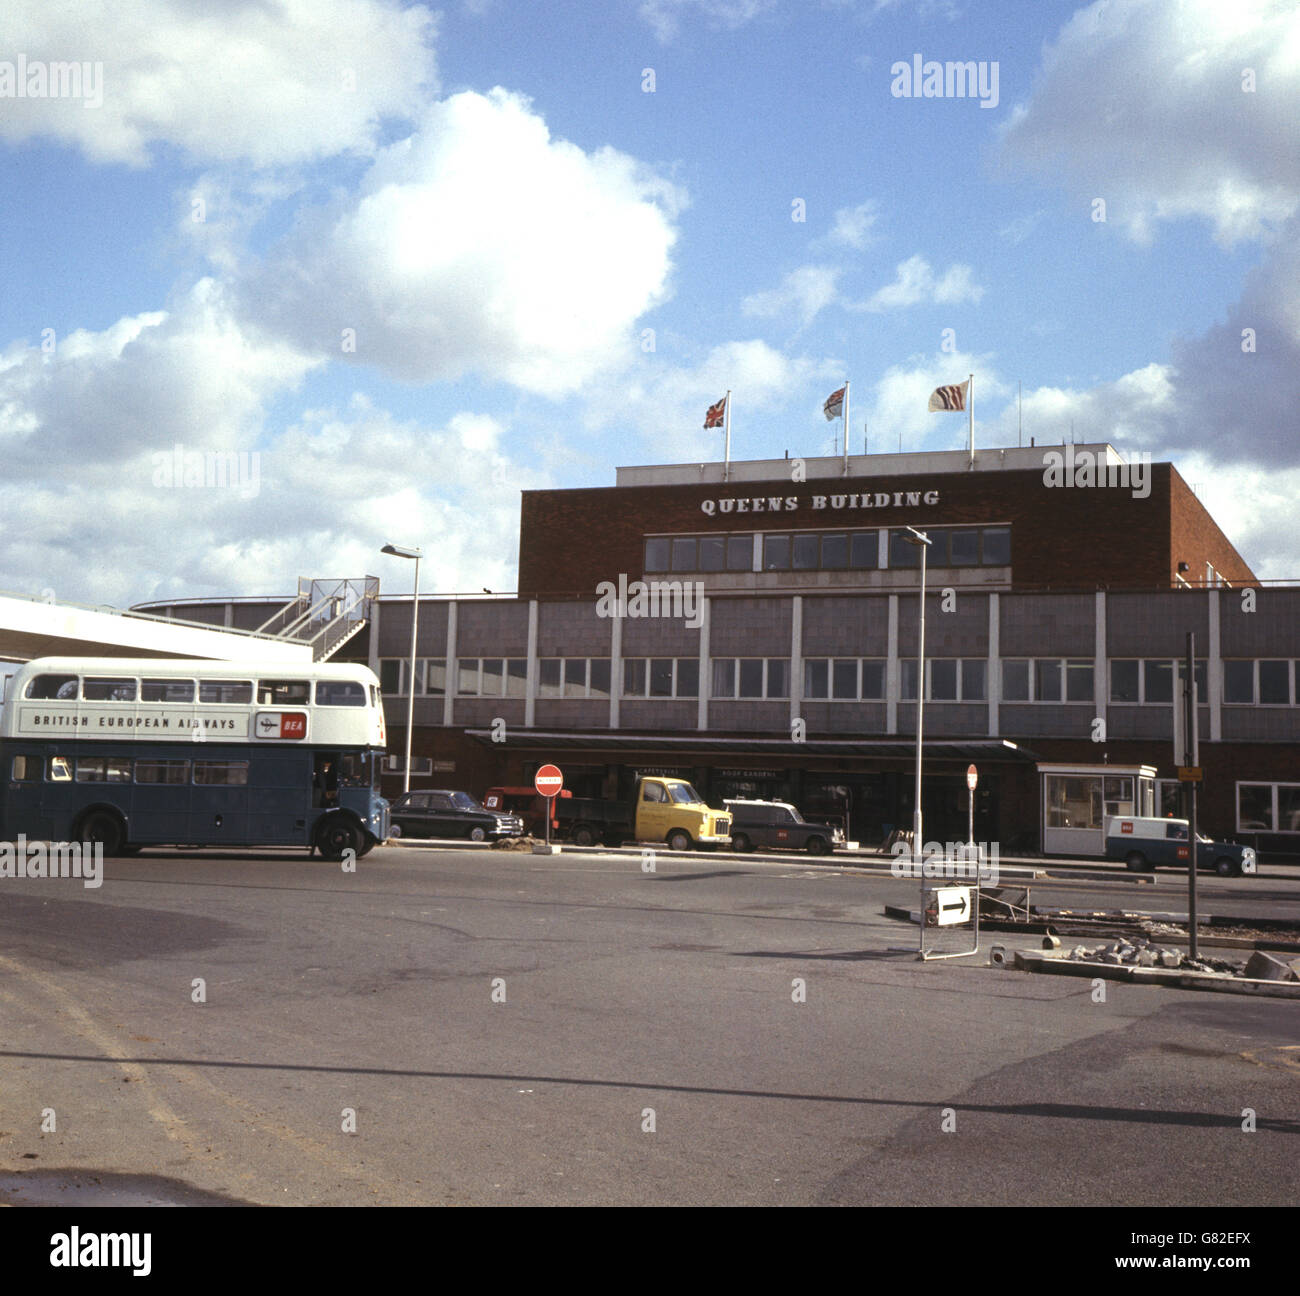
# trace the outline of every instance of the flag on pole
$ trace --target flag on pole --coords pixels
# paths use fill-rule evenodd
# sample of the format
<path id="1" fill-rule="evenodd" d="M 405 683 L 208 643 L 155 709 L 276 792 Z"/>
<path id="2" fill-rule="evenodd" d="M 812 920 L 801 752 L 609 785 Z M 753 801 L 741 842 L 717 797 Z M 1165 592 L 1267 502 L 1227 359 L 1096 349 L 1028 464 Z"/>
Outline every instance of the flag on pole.
<path id="1" fill-rule="evenodd" d="M 929 412 L 962 411 L 966 409 L 966 398 L 969 381 L 955 385 L 942 386 L 934 390 L 929 400 L 928 407 Z"/>
<path id="2" fill-rule="evenodd" d="M 703 427 L 707 429 L 723 426 L 727 402 L 726 396 L 708 408 Z"/>
<path id="3" fill-rule="evenodd" d="M 825 418 L 830 421 L 842 415 L 846 388 L 842 387 L 827 397 L 823 407 Z"/>

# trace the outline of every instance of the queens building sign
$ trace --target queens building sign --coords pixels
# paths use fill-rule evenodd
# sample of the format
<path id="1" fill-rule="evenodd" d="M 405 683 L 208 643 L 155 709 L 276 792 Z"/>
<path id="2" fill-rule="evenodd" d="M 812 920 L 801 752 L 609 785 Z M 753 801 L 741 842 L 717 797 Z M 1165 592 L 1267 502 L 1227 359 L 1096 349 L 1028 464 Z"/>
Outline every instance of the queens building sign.
<path id="1" fill-rule="evenodd" d="M 801 496 L 742 497 L 706 498 L 699 504 L 705 515 L 792 512 L 807 509 L 814 511 L 833 511 L 931 506 L 938 505 L 940 492 L 933 489 L 925 491 L 870 492 Z"/>

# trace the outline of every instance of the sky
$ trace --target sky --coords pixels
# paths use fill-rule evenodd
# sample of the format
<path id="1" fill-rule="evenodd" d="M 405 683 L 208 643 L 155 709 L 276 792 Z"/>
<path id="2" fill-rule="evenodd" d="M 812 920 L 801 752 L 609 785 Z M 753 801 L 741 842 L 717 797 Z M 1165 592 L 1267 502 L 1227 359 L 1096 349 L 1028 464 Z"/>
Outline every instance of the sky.
<path id="1" fill-rule="evenodd" d="M 438 8 L 381 0 L 8 0 L 0 45 L 0 589 L 88 603 L 293 592 L 299 577 L 379 576 L 389 593 L 409 590 L 410 563 L 378 553 L 386 542 L 423 548 L 422 591 L 514 590 L 520 490 L 613 485 L 616 465 L 720 461 L 722 434 L 702 427 L 706 408 L 731 389 L 733 459 L 837 453 L 842 424 L 823 418 L 825 396 L 849 380 L 852 452 L 963 448 L 966 416 L 927 412 L 929 392 L 973 373 L 976 446 L 1102 441 L 1176 465 L 1262 579 L 1300 579 L 1300 10 L 1286 0 L 1037 0 L 452 0 Z"/>

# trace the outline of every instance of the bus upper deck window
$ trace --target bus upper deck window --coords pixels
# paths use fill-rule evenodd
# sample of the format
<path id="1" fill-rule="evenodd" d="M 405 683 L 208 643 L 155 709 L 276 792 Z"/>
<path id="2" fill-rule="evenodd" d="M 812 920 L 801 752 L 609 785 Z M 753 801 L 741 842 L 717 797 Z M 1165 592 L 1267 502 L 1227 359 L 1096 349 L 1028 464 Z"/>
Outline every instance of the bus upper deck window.
<path id="1" fill-rule="evenodd" d="M 182 679 L 143 679 L 141 685 L 141 700 L 145 702 L 193 703 L 195 698 L 195 681 Z"/>
<path id="2" fill-rule="evenodd" d="M 238 704 L 249 704 L 252 700 L 252 684 L 248 681 L 237 681 L 211 679 L 199 681 L 199 703 Z"/>
<path id="3" fill-rule="evenodd" d="M 72 782 L 72 776 L 68 759 L 61 756 L 51 756 L 49 760 L 48 776 L 50 781 L 65 782 Z"/>
<path id="4" fill-rule="evenodd" d="M 74 675 L 40 674 L 29 681 L 25 693 L 25 698 L 34 699 L 51 700 L 55 699 L 70 700 L 76 699 L 79 685 L 79 677 Z"/>
<path id="5" fill-rule="evenodd" d="M 306 681 L 282 680 L 259 680 L 257 688 L 257 701 L 259 705 L 307 705 L 310 699 L 310 683 Z"/>
<path id="6" fill-rule="evenodd" d="M 137 692 L 136 680 L 129 678 L 97 677 L 89 677 L 82 680 L 82 699 L 91 701 L 130 702 L 136 700 Z"/>
<path id="7" fill-rule="evenodd" d="M 316 706 L 341 706 L 362 707 L 366 706 L 366 692 L 364 684 L 348 681 L 318 681 L 316 685 Z"/>

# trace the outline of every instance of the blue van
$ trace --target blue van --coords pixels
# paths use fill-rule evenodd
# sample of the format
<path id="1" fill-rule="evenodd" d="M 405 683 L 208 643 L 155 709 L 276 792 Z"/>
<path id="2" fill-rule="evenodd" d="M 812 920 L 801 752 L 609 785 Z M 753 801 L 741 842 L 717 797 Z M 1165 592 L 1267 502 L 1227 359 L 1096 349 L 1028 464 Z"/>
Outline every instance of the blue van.
<path id="1" fill-rule="evenodd" d="M 1160 866 L 1186 867 L 1190 859 L 1189 823 L 1186 819 L 1116 816 L 1108 820 L 1105 847 L 1106 859 L 1123 860 L 1131 871 L 1151 871 Z M 1211 869 L 1222 877 L 1256 873 L 1256 856 L 1253 848 L 1234 843 L 1216 842 L 1198 833 L 1196 860 L 1198 869 Z"/>

